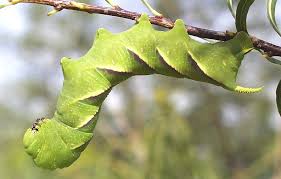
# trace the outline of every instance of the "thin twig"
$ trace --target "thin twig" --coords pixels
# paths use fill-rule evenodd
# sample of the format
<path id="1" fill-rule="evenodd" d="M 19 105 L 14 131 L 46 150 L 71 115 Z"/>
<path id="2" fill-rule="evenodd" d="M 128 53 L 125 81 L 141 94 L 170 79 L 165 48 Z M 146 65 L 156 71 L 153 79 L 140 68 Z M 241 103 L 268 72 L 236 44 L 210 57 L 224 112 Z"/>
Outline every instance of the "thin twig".
<path id="1" fill-rule="evenodd" d="M 76 2 L 72 1 L 56 0 L 17 0 L 17 3 L 24 3 L 39 4 L 43 5 L 52 6 L 56 9 L 61 10 L 65 9 L 85 12 L 93 14 L 100 14 L 119 17 L 127 19 L 136 20 L 141 14 L 139 13 L 125 10 L 118 7 L 117 8 L 105 7 Z M 223 32 L 206 29 L 195 27 L 190 25 L 186 25 L 187 31 L 190 35 L 196 36 L 202 38 L 212 39 L 221 41 L 225 41 L 231 39 L 235 33 L 231 32 Z M 254 46 L 259 49 L 265 52 L 269 56 L 281 56 L 281 47 L 265 41 L 257 38 L 253 36 L 251 36 Z M 171 28 L 175 25 L 172 20 L 168 18 L 156 16 L 150 16 L 150 22 L 155 25 L 161 26 L 167 28 Z"/>

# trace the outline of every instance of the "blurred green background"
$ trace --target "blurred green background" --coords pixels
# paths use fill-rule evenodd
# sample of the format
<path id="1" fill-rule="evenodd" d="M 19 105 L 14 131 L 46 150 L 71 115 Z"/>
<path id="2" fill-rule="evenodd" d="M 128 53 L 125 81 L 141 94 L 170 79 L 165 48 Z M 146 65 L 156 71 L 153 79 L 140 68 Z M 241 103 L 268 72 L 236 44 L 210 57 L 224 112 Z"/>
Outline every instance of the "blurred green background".
<path id="1" fill-rule="evenodd" d="M 43 179 L 47 178 L 88 179 L 122 179 L 126 178 L 139 179 L 241 179 L 281 179 L 281 120 L 275 105 L 275 88 L 281 76 L 280 67 L 268 63 L 256 52 L 247 55 L 239 74 L 239 83 L 249 86 L 265 86 L 262 93 L 249 95 L 232 93 L 218 87 L 188 80 L 169 78 L 156 75 L 135 77 L 123 83 L 114 89 L 104 103 L 96 129 L 94 138 L 78 160 L 71 166 L 62 170 L 48 171 L 37 168 L 23 149 L 22 136 L 25 130 L 39 117 L 51 117 L 55 109 L 56 100 L 63 81 L 59 60 L 64 56 L 76 58 L 83 55 L 91 47 L 95 31 L 102 26 L 114 32 L 120 32 L 132 26 L 134 22 L 118 18 L 64 10 L 54 16 L 47 17 L 46 13 L 52 8 L 35 5 L 24 4 L 0 10 L 0 179 Z M 156 9 L 171 19 L 182 18 L 188 24 L 223 31 L 228 30 L 235 31 L 234 20 L 227 8 L 225 0 L 160 0 L 151 1 Z M 256 1 L 253 6 L 248 18 L 249 32 L 262 39 L 281 45 L 280 39 L 270 26 L 266 18 L 265 1 Z M 139 0 L 115 1 L 122 7 L 131 11 L 147 12 Z M 95 0 L 87 3 L 106 5 L 102 0 Z"/>

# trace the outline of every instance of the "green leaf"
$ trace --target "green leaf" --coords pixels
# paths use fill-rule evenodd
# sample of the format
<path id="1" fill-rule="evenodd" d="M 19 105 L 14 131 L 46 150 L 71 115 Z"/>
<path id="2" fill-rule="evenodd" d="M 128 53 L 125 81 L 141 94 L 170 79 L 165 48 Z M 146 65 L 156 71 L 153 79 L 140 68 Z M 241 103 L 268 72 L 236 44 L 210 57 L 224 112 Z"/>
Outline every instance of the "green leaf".
<path id="1" fill-rule="evenodd" d="M 240 0 L 238 4 L 238 6 L 236 12 L 236 28 L 239 33 L 239 31 L 243 31 L 247 32 L 247 23 L 246 23 L 248 12 L 250 7 L 253 3 L 256 0 Z"/>
<path id="2" fill-rule="evenodd" d="M 154 9 L 152 7 L 148 2 L 147 0 L 141 0 L 144 5 L 151 11 L 153 15 L 161 17 L 162 16 L 164 16 L 162 14 L 158 12 Z"/>
<path id="3" fill-rule="evenodd" d="M 263 51 L 261 49 L 255 48 L 255 50 L 256 50 L 262 54 L 262 56 L 270 62 L 274 64 L 281 65 L 281 61 L 277 59 L 270 56 L 267 55 L 269 54 L 267 54 Z"/>
<path id="4" fill-rule="evenodd" d="M 275 58 L 271 57 L 265 57 L 269 62 L 279 65 L 281 65 L 281 61 Z"/>
<path id="5" fill-rule="evenodd" d="M 278 36 L 281 36 L 281 32 L 279 28 L 278 27 L 275 16 L 276 15 L 275 12 L 277 1 L 278 0 L 267 0 L 267 15 L 270 22 L 275 31 L 280 35 Z"/>
<path id="6" fill-rule="evenodd" d="M 229 9 L 231 13 L 235 20 L 235 13 L 233 7 L 233 1 L 231 0 L 227 0 L 227 4 Z"/>
<path id="7" fill-rule="evenodd" d="M 105 0 L 107 3 L 113 7 L 117 5 L 116 4 L 112 2 L 114 1 L 110 0 Z"/>
<path id="8" fill-rule="evenodd" d="M 281 115 L 281 80 L 280 80 L 276 90 L 276 101 L 278 110 L 280 115 Z"/>

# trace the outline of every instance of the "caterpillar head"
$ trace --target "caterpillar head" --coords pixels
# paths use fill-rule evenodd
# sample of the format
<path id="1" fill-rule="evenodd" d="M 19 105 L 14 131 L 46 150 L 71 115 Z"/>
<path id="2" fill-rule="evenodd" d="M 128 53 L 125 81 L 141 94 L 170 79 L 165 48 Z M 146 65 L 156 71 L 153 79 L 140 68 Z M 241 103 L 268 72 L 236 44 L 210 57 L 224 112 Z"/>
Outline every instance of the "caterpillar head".
<path id="1" fill-rule="evenodd" d="M 72 128 L 54 119 L 41 118 L 36 120 L 32 127 L 27 130 L 24 136 L 23 141 L 24 146 L 26 151 L 34 160 L 37 166 L 48 169 L 63 168 L 68 166 L 72 164 L 80 155 L 80 154 L 85 148 L 92 137 L 92 133 L 88 133 L 77 130 L 79 129 Z"/>

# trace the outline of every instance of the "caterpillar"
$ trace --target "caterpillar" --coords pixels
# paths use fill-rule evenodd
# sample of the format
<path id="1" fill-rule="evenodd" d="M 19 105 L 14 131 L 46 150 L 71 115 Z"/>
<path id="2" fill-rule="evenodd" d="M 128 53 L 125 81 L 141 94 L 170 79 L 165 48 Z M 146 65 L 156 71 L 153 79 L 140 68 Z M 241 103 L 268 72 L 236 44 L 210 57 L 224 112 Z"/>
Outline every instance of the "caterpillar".
<path id="1" fill-rule="evenodd" d="M 210 43 L 201 43 L 193 39 L 187 34 L 183 20 L 176 20 L 175 25 L 170 31 L 156 31 L 151 24 L 147 15 L 143 14 L 137 21 L 136 25 L 124 32 L 114 34 L 104 29 L 98 29 L 92 48 L 83 56 L 76 60 L 64 57 L 61 62 L 64 79 L 62 91 L 59 96 L 54 116 L 50 119 L 46 118 L 38 120 L 32 127 L 28 129 L 24 135 L 23 142 L 26 152 L 32 157 L 36 165 L 43 168 L 52 169 L 68 167 L 77 159 L 93 137 L 93 131 L 97 122 L 100 109 L 103 102 L 113 87 L 123 81 L 135 75 L 146 75 L 157 74 L 180 78 L 184 78 L 207 83 L 222 87 L 228 90 L 245 93 L 252 93 L 260 91 L 262 88 L 248 88 L 236 85 L 236 81 L 237 73 L 245 54 L 252 50 L 253 46 L 249 36 L 244 32 L 240 32 L 232 39 L 224 42 Z"/>

